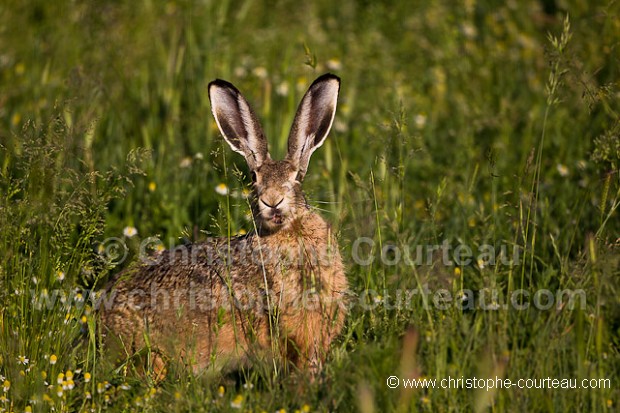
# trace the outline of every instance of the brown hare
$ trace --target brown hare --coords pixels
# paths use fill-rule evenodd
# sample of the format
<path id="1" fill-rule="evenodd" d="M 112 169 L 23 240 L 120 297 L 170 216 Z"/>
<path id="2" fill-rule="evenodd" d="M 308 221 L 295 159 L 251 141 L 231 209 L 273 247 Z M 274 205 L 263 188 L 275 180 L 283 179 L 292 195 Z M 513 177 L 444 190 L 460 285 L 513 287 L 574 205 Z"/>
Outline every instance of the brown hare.
<path id="1" fill-rule="evenodd" d="M 346 313 L 345 296 L 348 286 L 336 240 L 328 223 L 307 205 L 301 186 L 312 154 L 326 140 L 335 116 L 340 79 L 333 74 L 325 74 L 314 81 L 302 99 L 294 119 L 288 142 L 288 153 L 284 160 L 273 161 L 268 151 L 267 142 L 257 117 L 246 100 L 232 84 L 220 79 L 209 83 L 209 96 L 213 114 L 222 135 L 233 150 L 243 155 L 249 167 L 253 183 L 252 205 L 255 228 L 245 236 L 209 239 L 204 242 L 177 247 L 149 258 L 116 276 L 104 291 L 107 303 L 100 310 L 106 346 L 128 356 L 147 347 L 157 354 L 156 367 L 161 368 L 165 359 L 179 360 L 198 373 L 208 369 L 239 368 L 265 357 L 291 362 L 314 375 L 319 372 L 331 342 L 342 330 Z"/>

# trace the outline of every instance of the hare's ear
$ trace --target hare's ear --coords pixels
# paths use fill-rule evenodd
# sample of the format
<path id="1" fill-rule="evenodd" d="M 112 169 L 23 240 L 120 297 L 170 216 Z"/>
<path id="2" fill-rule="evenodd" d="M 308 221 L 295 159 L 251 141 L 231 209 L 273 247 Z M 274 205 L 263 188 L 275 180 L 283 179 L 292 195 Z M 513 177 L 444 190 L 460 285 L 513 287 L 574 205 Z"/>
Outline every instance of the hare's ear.
<path id="1" fill-rule="evenodd" d="M 212 112 L 221 133 L 226 141 L 233 150 L 243 155 L 251 170 L 257 170 L 265 160 L 270 158 L 267 147 L 267 142 L 257 117 L 246 100 L 236 88 L 228 82 L 218 79 L 209 84 L 208 89 Z"/>
<path id="2" fill-rule="evenodd" d="M 314 81 L 304 96 L 298 108 L 289 137 L 287 160 L 293 164 L 298 170 L 298 180 L 303 180 L 307 170 L 311 154 L 323 144 L 330 130 L 335 116 L 340 80 L 337 76 L 330 74 L 325 74 Z"/>

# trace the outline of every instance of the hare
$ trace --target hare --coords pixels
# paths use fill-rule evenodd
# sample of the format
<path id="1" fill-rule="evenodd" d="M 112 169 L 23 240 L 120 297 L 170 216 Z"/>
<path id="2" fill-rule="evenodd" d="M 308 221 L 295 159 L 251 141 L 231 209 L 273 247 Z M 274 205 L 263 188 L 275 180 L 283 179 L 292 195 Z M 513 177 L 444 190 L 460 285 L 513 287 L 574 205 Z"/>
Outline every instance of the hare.
<path id="1" fill-rule="evenodd" d="M 302 99 L 294 119 L 288 142 L 288 153 L 284 160 L 273 161 L 268 151 L 267 142 L 256 116 L 246 100 L 232 84 L 219 79 L 210 83 L 208 88 L 212 111 L 221 134 L 232 150 L 243 155 L 249 167 L 253 183 L 252 209 L 255 228 L 245 236 L 209 239 L 204 242 L 182 246 L 162 252 L 117 275 L 104 290 L 106 306 L 100 308 L 104 343 L 128 355 L 147 347 L 157 353 L 156 368 L 162 368 L 165 359 L 175 359 L 191 367 L 196 373 L 211 369 L 217 371 L 251 365 L 253 361 L 268 357 L 291 363 L 314 376 L 320 371 L 331 342 L 342 330 L 346 313 L 345 296 L 348 287 L 343 265 L 335 237 L 328 223 L 308 206 L 301 188 L 312 153 L 323 144 L 334 120 L 340 83 L 338 76 L 325 74 L 314 81 Z"/>

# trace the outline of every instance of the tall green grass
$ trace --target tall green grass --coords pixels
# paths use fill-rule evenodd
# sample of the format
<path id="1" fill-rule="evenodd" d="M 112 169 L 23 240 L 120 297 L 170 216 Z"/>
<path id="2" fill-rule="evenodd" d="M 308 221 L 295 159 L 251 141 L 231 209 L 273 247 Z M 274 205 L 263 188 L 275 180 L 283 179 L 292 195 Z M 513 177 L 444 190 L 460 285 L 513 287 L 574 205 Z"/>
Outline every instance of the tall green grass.
<path id="1" fill-rule="evenodd" d="M 356 411 L 615 411 L 620 401 L 618 386 L 620 366 L 619 248 L 620 162 L 618 84 L 619 5 L 607 1 L 525 2 L 337 2 L 185 1 L 45 2 L 5 2 L 0 7 L 0 347 L 0 411 Z M 212 235 L 228 236 L 252 229 L 242 192 L 249 182 L 244 161 L 225 146 L 210 115 L 206 86 L 216 76 L 233 82 L 249 99 L 260 116 L 274 155 L 282 157 L 297 103 L 312 80 L 328 70 L 343 78 L 336 123 L 325 145 L 313 155 L 305 186 L 310 201 L 337 229 L 354 303 L 344 332 L 332 349 L 322 379 L 299 388 L 293 379 L 262 366 L 217 378 L 195 376 L 176 364 L 160 384 L 123 369 L 113 369 L 97 339 L 98 321 L 83 294 L 96 289 L 135 258 L 141 239 L 158 235 L 166 247 Z M 392 375 L 423 378 L 468 377 L 611 379 L 612 389 L 542 390 L 503 389 L 491 392 L 460 389 L 408 390 L 387 388 L 386 379 Z M 515 262 L 444 265 L 439 251 L 421 265 L 385 264 L 397 251 L 416 251 L 416 245 L 440 245 L 445 241 L 450 247 L 491 245 L 520 253 Z M 587 306 L 516 309 L 501 305 L 517 290 L 584 290 Z M 441 309 L 417 295 L 406 305 L 391 305 L 397 292 L 424 288 L 474 292 L 476 297 Z M 104 242 L 114 236 L 128 245 L 129 258 L 118 264 L 116 255 L 124 252 Z M 362 248 L 364 258 L 375 257 L 370 265 L 355 263 L 356 239 L 372 240 Z M 498 290 L 497 302 L 483 308 L 480 296 Z M 127 227 L 138 231 L 132 238 L 122 235 Z"/>

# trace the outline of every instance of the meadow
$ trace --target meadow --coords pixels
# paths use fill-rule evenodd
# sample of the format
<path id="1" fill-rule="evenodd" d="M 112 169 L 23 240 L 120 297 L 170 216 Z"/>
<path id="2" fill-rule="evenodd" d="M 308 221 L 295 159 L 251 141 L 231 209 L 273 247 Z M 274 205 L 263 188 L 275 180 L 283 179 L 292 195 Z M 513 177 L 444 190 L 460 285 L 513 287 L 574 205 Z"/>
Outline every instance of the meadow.
<path id="1" fill-rule="evenodd" d="M 366 1 L 149 0 L 75 1 L 8 0 L 0 8 L 0 412 L 201 411 L 339 411 L 612 412 L 620 405 L 620 3 L 613 1 Z M 144 240 L 157 236 L 156 250 L 211 236 L 233 236 L 253 229 L 244 193 L 250 183 L 244 159 L 226 146 L 211 116 L 206 85 L 216 77 L 231 81 L 244 93 L 259 115 L 275 158 L 284 156 L 289 129 L 299 101 L 310 82 L 327 71 L 342 77 L 338 110 L 330 136 L 312 158 L 304 185 L 309 201 L 336 229 L 354 302 L 343 333 L 333 345 L 319 380 L 292 387 L 290 376 L 266 363 L 230 374 L 204 377 L 174 364 L 163 382 L 123 368 L 112 369 L 98 338 L 99 324 L 89 296 L 136 259 Z M 405 389 L 403 379 L 572 379 L 580 388 Z M 400 379 L 398 388 L 388 387 L 390 375 Z"/>

